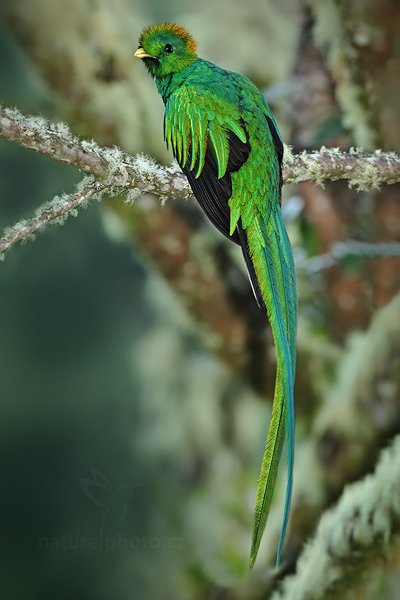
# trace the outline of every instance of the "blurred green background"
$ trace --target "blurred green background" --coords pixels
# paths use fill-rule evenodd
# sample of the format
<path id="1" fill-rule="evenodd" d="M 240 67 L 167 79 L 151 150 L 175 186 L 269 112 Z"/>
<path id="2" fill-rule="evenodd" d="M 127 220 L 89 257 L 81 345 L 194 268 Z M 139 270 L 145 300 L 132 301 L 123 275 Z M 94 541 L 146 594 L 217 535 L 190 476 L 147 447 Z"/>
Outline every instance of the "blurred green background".
<path id="1" fill-rule="evenodd" d="M 205 224 L 195 205 L 170 201 L 164 209 L 144 198 L 131 210 L 118 198 L 101 206 L 95 202 L 61 227 L 48 228 L 36 241 L 14 249 L 0 266 L 0 400 L 1 420 L 0 485 L 0 595 L 14 600 L 55 598 L 93 599 L 266 598 L 277 583 L 271 574 L 285 481 L 280 482 L 270 528 L 254 572 L 247 569 L 255 487 L 268 419 L 274 360 L 270 339 L 252 305 L 240 256 Z M 400 53 L 398 41 L 399 11 L 395 1 L 323 2 L 240 0 L 217 2 L 94 0 L 5 0 L 0 28 L 0 102 L 24 111 L 67 121 L 74 133 L 132 152 L 143 151 L 166 163 L 170 160 L 162 142 L 162 104 L 142 64 L 131 57 L 143 25 L 170 19 L 188 26 L 199 41 L 201 56 L 248 75 L 265 91 L 287 141 L 297 149 L 332 145 L 399 150 L 400 118 L 398 108 Z M 298 486 L 285 570 L 294 570 L 296 558 L 322 511 L 339 496 L 344 484 L 372 470 L 379 449 L 399 430 L 399 356 L 394 352 L 376 377 L 392 386 L 390 393 L 349 397 L 355 408 L 351 420 L 370 412 L 367 425 L 349 432 L 340 418 L 329 419 L 342 364 L 353 359 L 350 341 L 366 334 L 376 311 L 387 304 L 400 288 L 399 259 L 365 260 L 355 257 L 325 270 L 299 269 L 300 309 L 298 401 Z M 285 191 L 289 230 L 299 262 L 327 252 L 333 242 L 354 238 L 366 241 L 400 241 L 399 187 L 359 195 L 338 181 L 322 190 L 306 183 Z M 252 345 L 243 342 L 249 366 L 236 368 L 233 349 L 214 350 L 212 316 L 203 313 L 174 274 L 174 264 L 157 251 L 157 218 L 186 227 L 193 237 L 186 261 L 201 265 L 206 251 L 205 271 L 213 277 L 221 267 L 227 291 L 244 287 L 243 298 L 231 313 L 245 322 Z M 57 194 L 71 192 L 81 176 L 76 170 L 1 140 L 0 145 L 0 227 L 5 228 Z M 380 595 L 362 590 L 360 597 L 394 598 L 389 574 L 377 574 L 374 579 Z M 315 479 L 307 486 L 309 464 L 304 457 L 311 446 Z M 167 233 L 179 239 L 179 227 Z"/>
<path id="2" fill-rule="evenodd" d="M 22 248 L 2 266 L 1 283 L 1 446 L 1 596 L 13 598 L 132 598 L 131 583 L 139 597 L 146 597 L 157 583 L 151 576 L 151 563 L 161 561 L 165 551 L 141 546 L 127 553 L 123 542 L 107 552 L 86 547 L 92 537 L 98 545 L 103 539 L 121 532 L 128 540 L 155 535 L 163 545 L 176 530 L 162 514 L 161 502 L 152 502 L 151 498 L 163 497 L 162 490 L 168 488 L 171 495 L 179 494 L 176 479 L 158 467 L 153 457 L 135 449 L 140 427 L 140 402 L 144 400 L 143 377 L 136 367 L 135 355 L 143 343 L 143 337 L 160 319 L 157 310 L 146 301 L 147 275 L 142 263 L 127 245 L 112 243 L 104 233 L 99 207 L 93 205 L 77 219 L 56 231 L 48 231 L 33 244 Z M 38 201 L 70 189 L 80 176 L 73 170 L 2 141 L 0 146 L 1 166 L 1 226 L 30 213 Z M 0 36 L 2 99 L 10 104 L 27 104 L 31 110 L 44 111 L 53 102 L 32 73 L 32 66 L 3 25 Z M 92 479 L 98 504 L 81 488 L 80 479 Z M 102 481 L 96 486 L 93 468 L 109 481 L 109 487 Z M 117 575 L 127 560 L 131 567 L 123 576 Z M 133 493 L 125 497 L 121 486 L 132 486 Z M 182 548 L 171 552 L 182 556 Z M 100 530 L 105 513 L 108 520 Z M 160 587 L 153 596 L 162 596 Z"/>

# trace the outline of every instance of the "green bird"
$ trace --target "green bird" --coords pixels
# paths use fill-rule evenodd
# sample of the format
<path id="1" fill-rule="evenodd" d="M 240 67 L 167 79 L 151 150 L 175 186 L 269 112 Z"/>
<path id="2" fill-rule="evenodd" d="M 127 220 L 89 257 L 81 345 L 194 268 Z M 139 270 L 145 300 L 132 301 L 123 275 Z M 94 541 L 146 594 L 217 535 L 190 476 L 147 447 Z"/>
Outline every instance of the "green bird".
<path id="1" fill-rule="evenodd" d="M 295 272 L 292 251 L 281 213 L 281 198 L 283 146 L 276 122 L 263 95 L 251 81 L 242 75 L 225 70 L 197 56 L 197 44 L 187 30 L 180 25 L 164 23 L 147 27 L 141 34 L 135 56 L 143 60 L 156 85 L 165 105 L 164 138 L 186 176 L 196 198 L 206 215 L 219 231 L 241 247 L 256 300 L 260 308 L 266 312 L 272 329 L 277 355 L 277 368 L 272 412 L 257 489 L 250 559 L 250 567 L 254 564 L 271 505 L 281 453 L 286 440 L 288 463 L 286 498 L 276 564 L 279 565 L 290 511 L 293 480 L 295 419 L 294 388 L 296 357 L 297 303 Z"/>

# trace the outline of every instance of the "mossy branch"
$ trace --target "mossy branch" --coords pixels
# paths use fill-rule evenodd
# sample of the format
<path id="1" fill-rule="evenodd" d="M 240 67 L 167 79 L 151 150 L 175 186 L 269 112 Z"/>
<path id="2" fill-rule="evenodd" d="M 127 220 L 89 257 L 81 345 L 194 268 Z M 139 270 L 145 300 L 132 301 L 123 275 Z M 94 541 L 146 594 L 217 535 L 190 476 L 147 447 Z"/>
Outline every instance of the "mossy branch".
<path id="1" fill-rule="evenodd" d="M 362 481 L 347 487 L 340 500 L 334 508 L 325 514 L 321 520 L 313 540 L 307 545 L 298 562 L 296 574 L 284 580 L 281 590 L 273 595 L 273 600 L 319 600 L 331 598 L 341 598 L 347 590 L 353 589 L 366 573 L 367 569 L 375 566 L 378 560 L 384 558 L 400 530 L 400 437 L 396 437 L 391 447 L 382 452 L 379 463 L 373 475 L 368 476 Z"/>
<path id="2" fill-rule="evenodd" d="M 151 160 L 140 155 L 130 157 L 118 148 L 102 148 L 93 141 L 80 140 L 72 135 L 65 123 L 51 123 L 40 117 L 23 115 L 18 110 L 0 107 L 0 136 L 54 158 L 59 161 L 74 165 L 81 170 L 91 174 L 97 179 L 102 179 L 109 185 L 123 186 L 127 189 L 134 188 L 144 192 L 151 192 L 163 198 L 171 196 L 178 198 L 185 198 L 191 195 L 188 184 L 176 165 L 171 167 L 162 167 Z M 392 152 L 386 153 L 378 151 L 372 154 L 365 154 L 360 150 L 351 149 L 348 153 L 337 148 L 329 149 L 323 147 L 317 151 L 293 154 L 288 147 L 285 152 L 284 177 L 285 184 L 308 180 L 320 184 L 327 180 L 345 179 L 352 186 L 362 189 L 377 188 L 380 184 L 400 182 L 400 156 Z"/>
<path id="3" fill-rule="evenodd" d="M 129 190 L 135 190 L 139 193 L 150 192 L 163 199 L 168 197 L 185 198 L 189 196 L 189 187 L 185 178 L 177 166 L 163 167 L 157 164 L 151 159 L 140 155 L 130 157 L 117 147 L 101 147 L 92 140 L 83 140 L 73 136 L 65 123 L 52 123 L 39 116 L 27 116 L 15 109 L 0 107 L 0 136 L 14 142 L 23 147 L 31 149 L 62 162 L 73 165 L 83 172 L 90 174 L 97 180 L 101 180 L 108 187 L 115 186 Z"/>
<path id="4" fill-rule="evenodd" d="M 294 155 L 289 147 L 285 147 L 285 159 L 283 169 L 284 183 L 297 183 L 303 181 L 309 181 L 321 185 L 328 180 L 347 180 L 349 187 L 353 187 L 360 191 L 379 188 L 383 184 L 392 184 L 400 182 L 400 155 L 393 152 L 384 152 L 377 150 L 372 153 L 366 153 L 361 149 L 352 148 L 347 152 L 337 148 L 328 148 L 322 147 L 317 151 L 303 152 Z"/>
<path id="5" fill-rule="evenodd" d="M 0 136 L 20 145 L 74 166 L 94 177 L 91 187 L 86 190 L 86 194 L 79 192 L 63 199 L 56 198 L 50 205 L 46 205 L 28 222 L 23 221 L 6 231 L 0 241 L 0 254 L 16 243 L 30 237 L 48 223 L 55 222 L 93 196 L 98 189 L 111 191 L 116 188 L 132 199 L 144 192 L 149 192 L 158 196 L 162 201 L 169 197 L 180 198 L 189 198 L 191 194 L 187 181 L 176 165 L 165 167 L 159 165 L 149 158 L 139 155 L 131 157 L 118 148 L 101 148 L 95 141 L 82 140 L 72 135 L 65 123 L 51 123 L 41 117 L 24 115 L 16 109 L 0 107 Z M 400 181 L 400 156 L 393 153 L 382 153 L 377 150 L 374 154 L 366 155 L 357 150 L 346 152 L 335 149 L 322 148 L 317 152 L 304 152 L 295 156 L 287 147 L 284 168 L 284 182 L 291 183 L 307 180 L 322 184 L 325 179 L 348 179 L 349 185 L 356 186 L 359 190 L 376 187 L 383 183 L 394 183 Z"/>
<path id="6" fill-rule="evenodd" d="M 0 239 L 0 260 L 4 260 L 4 254 L 10 247 L 19 242 L 24 242 L 34 238 L 36 233 L 45 228 L 48 224 L 52 223 L 63 224 L 68 217 L 77 215 L 77 209 L 86 205 L 89 200 L 95 196 L 99 199 L 105 189 L 105 185 L 95 180 L 91 177 L 85 177 L 77 187 L 76 192 L 70 195 L 57 196 L 51 201 L 41 206 L 36 212 L 35 216 L 29 220 L 21 220 L 11 227 L 6 229 Z"/>

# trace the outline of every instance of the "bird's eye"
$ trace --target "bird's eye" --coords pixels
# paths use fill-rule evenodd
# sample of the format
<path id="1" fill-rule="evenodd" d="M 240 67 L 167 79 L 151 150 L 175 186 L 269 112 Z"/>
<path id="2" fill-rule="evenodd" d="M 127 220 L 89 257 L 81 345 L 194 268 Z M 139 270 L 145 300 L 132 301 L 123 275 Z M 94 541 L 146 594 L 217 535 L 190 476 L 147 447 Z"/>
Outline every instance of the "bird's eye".
<path id="1" fill-rule="evenodd" d="M 167 53 L 171 53 L 173 52 L 173 48 L 171 44 L 166 44 L 164 48 L 164 51 Z"/>

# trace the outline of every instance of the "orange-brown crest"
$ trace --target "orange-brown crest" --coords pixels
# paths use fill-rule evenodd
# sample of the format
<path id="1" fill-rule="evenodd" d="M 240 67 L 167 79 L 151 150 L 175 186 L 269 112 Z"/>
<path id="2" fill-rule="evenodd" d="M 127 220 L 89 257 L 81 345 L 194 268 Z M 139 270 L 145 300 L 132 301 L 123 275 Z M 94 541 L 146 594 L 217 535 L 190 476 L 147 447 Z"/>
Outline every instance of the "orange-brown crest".
<path id="1" fill-rule="evenodd" d="M 144 29 L 141 35 L 141 39 L 142 39 L 149 34 L 156 32 L 156 31 L 169 32 L 178 36 L 184 40 L 187 44 L 190 51 L 196 54 L 197 48 L 197 43 L 192 36 L 185 27 L 175 23 L 163 23 L 149 26 Z"/>

